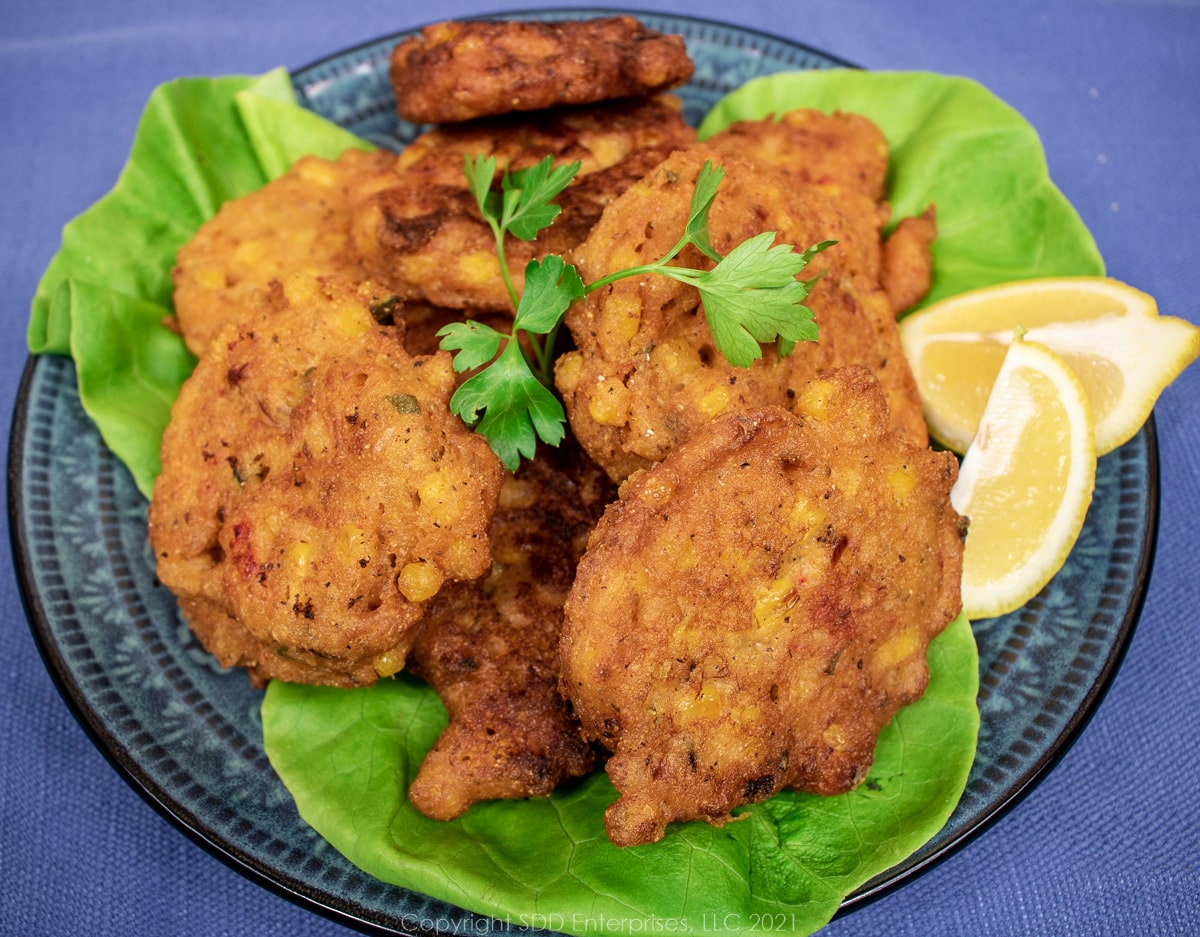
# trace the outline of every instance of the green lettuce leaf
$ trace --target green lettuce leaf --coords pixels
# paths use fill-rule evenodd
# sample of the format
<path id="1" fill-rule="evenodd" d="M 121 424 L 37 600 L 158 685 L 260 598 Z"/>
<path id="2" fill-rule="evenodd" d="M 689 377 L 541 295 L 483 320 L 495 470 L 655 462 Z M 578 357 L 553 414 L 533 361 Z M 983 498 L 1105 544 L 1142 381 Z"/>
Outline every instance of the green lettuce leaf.
<path id="1" fill-rule="evenodd" d="M 758 119 L 801 107 L 861 113 L 874 121 L 885 134 L 890 150 L 888 186 L 894 219 L 920 213 L 931 204 L 936 206 L 938 234 L 933 246 L 934 274 L 931 290 L 920 306 L 971 289 L 995 283 L 1040 276 L 1104 274 L 1104 264 L 1092 237 L 1078 215 L 1051 180 L 1037 131 L 1016 111 L 975 81 L 925 72 L 875 72 L 847 69 L 788 72 L 750 81 L 718 103 L 699 126 L 703 138 L 738 120 Z"/>
<path id="2" fill-rule="evenodd" d="M 602 771 L 542 799 L 476 804 L 460 819 L 438 823 L 419 814 L 405 795 L 425 753 L 447 723 L 438 696 L 417 681 L 399 677 L 358 691 L 271 682 L 262 709 L 265 747 L 272 764 L 292 794 L 303 818 L 350 860 L 373 876 L 516 924 L 534 924 L 576 934 L 602 931 L 604 920 L 649 932 L 651 922 L 685 919 L 690 930 L 750 930 L 754 921 L 770 914 L 776 931 L 807 934 L 828 922 L 847 893 L 910 854 L 942 827 L 961 795 L 972 760 L 978 728 L 976 647 L 968 622 L 960 617 L 930 646 L 930 685 L 921 700 L 902 710 L 881 736 L 868 780 L 851 793 L 825 798 L 788 792 L 741 811 L 741 819 L 718 829 L 703 823 L 674 824 L 661 843 L 624 849 L 611 845 L 603 831 L 603 810 L 617 795 Z"/>
<path id="3" fill-rule="evenodd" d="M 164 325 L 173 313 L 171 272 L 178 249 L 229 199 L 244 195 L 284 172 L 296 158 L 309 152 L 333 157 L 351 145 L 366 149 L 371 145 L 297 105 L 287 72 L 281 68 L 260 76 L 178 79 L 154 89 L 140 121 L 128 161 L 112 190 L 64 227 L 61 246 L 42 276 L 32 303 L 26 341 L 32 353 L 70 354 L 76 364 L 81 402 L 107 445 L 130 470 L 141 492 L 147 496 L 160 469 L 159 445 L 172 403 L 195 362 L 179 336 Z"/>

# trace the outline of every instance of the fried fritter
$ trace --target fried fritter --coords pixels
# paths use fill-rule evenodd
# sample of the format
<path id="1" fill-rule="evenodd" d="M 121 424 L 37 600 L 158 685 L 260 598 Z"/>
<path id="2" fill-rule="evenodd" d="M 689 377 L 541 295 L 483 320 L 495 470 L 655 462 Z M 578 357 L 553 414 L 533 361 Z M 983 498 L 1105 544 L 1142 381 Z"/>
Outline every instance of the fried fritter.
<path id="1" fill-rule="evenodd" d="M 695 70 L 682 37 L 648 30 L 632 17 L 621 16 L 577 21 L 545 22 L 448 21 L 427 26 L 420 34 L 398 44 L 391 57 L 390 76 L 400 117 L 415 123 L 442 123 L 657 93 L 684 84 Z"/>
<path id="2" fill-rule="evenodd" d="M 889 150 L 885 136 L 876 124 L 860 114 L 802 108 L 758 120 L 738 121 L 708 138 L 707 145 L 724 154 L 758 159 L 783 169 L 802 186 L 816 188 L 833 198 L 850 225 L 852 235 L 866 252 L 865 282 L 877 282 L 883 288 L 883 297 L 858 289 L 860 300 L 867 303 L 886 298 L 895 316 L 911 306 L 929 290 L 933 263 L 928 249 L 937 231 L 932 207 L 917 218 L 901 219 L 892 233 L 885 238 L 884 230 L 891 218 L 891 209 L 885 197 Z"/>
<path id="3" fill-rule="evenodd" d="M 659 275 L 625 279 L 595 292 L 569 312 L 565 320 L 578 349 L 558 358 L 555 381 L 563 396 L 571 427 L 586 449 L 617 481 L 658 461 L 705 422 L 722 413 L 768 405 L 786 406 L 803 383 L 828 368 L 860 363 L 874 370 L 887 395 L 892 423 L 919 445 L 928 439 L 916 386 L 900 345 L 896 324 L 887 301 L 863 303 L 854 281 L 863 281 L 868 252 L 832 199 L 815 188 L 801 189 L 777 167 L 720 154 L 699 145 L 677 152 L 611 204 L 584 243 L 571 254 L 585 281 L 664 256 L 684 231 L 695 179 L 706 159 L 723 165 L 727 173 L 709 214 L 711 242 L 722 255 L 753 235 L 772 230 L 799 251 L 830 237 L 839 243 L 817 256 L 802 277 L 825 271 L 807 300 L 819 326 L 819 340 L 800 344 L 782 359 L 769 347 L 750 368 L 736 368 L 716 351 L 695 289 Z M 687 249 L 678 261 L 694 267 L 712 266 L 697 250 Z"/>
<path id="4" fill-rule="evenodd" d="M 359 259 L 350 242 L 350 212 L 346 190 L 358 178 L 381 171 L 392 164 L 395 155 L 384 152 L 350 149 L 333 161 L 309 155 L 298 160 L 287 173 L 246 196 L 226 202 L 179 252 L 172 274 L 175 287 L 174 302 L 178 326 L 189 349 L 199 357 L 224 322 L 238 319 L 265 291 L 273 279 L 301 270 L 317 275 L 338 275 L 360 281 L 366 278 Z"/>
<path id="5" fill-rule="evenodd" d="M 176 594 L 185 617 L 222 665 L 246 667 L 256 685 L 271 678 L 343 686 L 363 685 L 401 670 L 425 606 L 446 582 L 475 578 L 491 568 L 487 531 L 504 471 L 485 441 L 449 412 L 448 399 L 455 386 L 449 355 L 411 357 L 402 347 L 400 329 L 376 323 L 369 286 L 296 274 L 275 285 L 259 313 L 222 330 L 181 390 L 162 442 L 162 472 L 156 481 L 149 513 L 149 532 L 161 581 Z"/>
<path id="6" fill-rule="evenodd" d="M 506 477 L 490 530 L 494 566 L 486 579 L 447 586 L 430 604 L 409 660 L 410 669 L 433 685 L 449 711 L 450 723 L 426 757 L 409 791 L 410 801 L 422 812 L 437 819 L 453 819 L 477 801 L 546 795 L 563 781 L 589 772 L 594 755 L 558 686 L 558 649 L 563 605 L 591 529 L 617 492 L 604 474 L 568 439 L 558 448 L 540 447 L 537 456 Z"/>
<path id="7" fill-rule="evenodd" d="M 958 468 L 952 455 L 916 446 L 888 428 L 885 400 L 869 370 L 839 369 L 806 385 L 796 401 L 797 414 L 775 407 L 722 416 L 704 426 L 658 465 L 629 479 L 594 531 L 567 602 L 561 650 L 563 688 L 588 733 L 613 752 L 606 769 L 621 796 L 605 812 L 609 837 L 620 846 L 656 841 L 670 822 L 695 819 L 721 825 L 739 805 L 760 802 L 785 787 L 827 796 L 846 791 L 864 781 L 879 731 L 901 706 L 919 698 L 927 684 L 926 646 L 960 611 L 961 524 L 948 499 Z"/>
<path id="8" fill-rule="evenodd" d="M 926 296 L 931 286 L 933 266 L 932 245 L 936 236 L 936 210 L 932 205 L 922 215 L 902 218 L 884 242 L 880 281 L 897 316 L 909 309 Z"/>
<path id="9" fill-rule="evenodd" d="M 555 200 L 562 210 L 557 219 L 532 242 L 509 238 L 506 244 L 507 266 L 518 291 L 523 288 L 525 266 L 533 258 L 567 251 L 585 238 L 606 204 L 676 148 L 694 142 L 696 133 L 683 119 L 677 99 L 662 95 L 645 101 L 601 105 L 547 113 L 533 123 L 526 118 L 493 120 L 431 130 L 406 147 L 391 167 L 360 181 L 354 192 L 353 243 L 370 275 L 405 297 L 448 307 L 511 312 L 512 304 L 500 274 L 493 233 L 482 218 L 463 171 L 465 156 L 495 156 L 498 176 L 508 167 L 514 170 L 534 165 L 550 154 L 558 165 L 579 160 L 582 164 L 575 181 Z"/>

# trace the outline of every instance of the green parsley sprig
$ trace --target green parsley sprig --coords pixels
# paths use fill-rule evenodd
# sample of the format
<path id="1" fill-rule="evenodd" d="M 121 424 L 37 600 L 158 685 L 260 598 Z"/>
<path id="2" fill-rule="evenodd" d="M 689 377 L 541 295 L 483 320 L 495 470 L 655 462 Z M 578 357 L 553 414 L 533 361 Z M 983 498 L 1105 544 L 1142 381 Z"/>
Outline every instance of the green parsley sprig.
<path id="1" fill-rule="evenodd" d="M 516 470 L 522 457 L 533 458 L 538 439 L 556 446 L 565 434 L 565 413 L 552 387 L 553 350 L 558 329 L 569 307 L 589 293 L 631 276 L 662 275 L 697 288 L 715 345 L 734 367 L 748 367 L 762 355 L 761 344 L 777 340 L 780 355 L 787 355 L 797 342 L 817 339 L 817 327 L 811 311 L 803 305 L 817 277 L 799 281 L 798 275 L 815 256 L 835 242 L 825 240 L 799 253 L 789 244 L 774 245 L 776 234 L 768 231 L 752 237 L 723 256 L 710 243 L 709 214 L 725 172 L 707 161 L 697 177 L 684 232 L 677 243 L 657 261 L 620 270 L 585 285 L 574 266 L 553 254 L 526 266 L 524 291 L 519 296 L 506 266 L 504 246 L 507 234 L 528 241 L 553 222 L 561 209 L 552 201 L 578 173 L 579 162 L 555 167 L 550 155 L 533 167 L 503 174 L 499 191 L 493 188 L 496 171 L 495 158 L 467 156 L 463 169 L 483 218 L 493 231 L 502 275 L 516 312 L 510 335 L 474 321 L 450 324 L 439 331 L 442 349 L 456 351 L 452 365 L 458 371 L 482 368 L 460 386 L 450 400 L 451 410 L 484 435 L 507 469 Z M 699 270 L 671 263 L 689 245 L 716 263 L 711 269 Z"/>

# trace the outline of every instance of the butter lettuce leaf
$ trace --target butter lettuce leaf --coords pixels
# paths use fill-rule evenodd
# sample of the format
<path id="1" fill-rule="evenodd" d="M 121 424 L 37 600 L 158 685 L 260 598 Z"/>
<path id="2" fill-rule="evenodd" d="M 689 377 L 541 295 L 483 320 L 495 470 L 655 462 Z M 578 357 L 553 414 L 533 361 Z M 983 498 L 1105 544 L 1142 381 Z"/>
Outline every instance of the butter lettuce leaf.
<path id="1" fill-rule="evenodd" d="M 700 822 L 673 825 L 661 843 L 623 849 L 610 844 L 603 829 L 603 811 L 617 795 L 602 771 L 544 798 L 474 804 L 460 819 L 443 823 L 426 818 L 408 803 L 406 791 L 425 754 L 447 722 L 436 694 L 418 681 L 404 677 L 355 691 L 271 682 L 261 708 L 267 756 L 294 798 L 302 817 L 352 862 L 377 878 L 516 924 L 531 923 L 572 934 L 602 932 L 605 926 L 649 932 L 655 922 L 686 920 L 690 932 L 748 930 L 768 914 L 776 931 L 808 934 L 830 920 L 845 895 L 910 854 L 941 829 L 959 799 L 972 763 L 978 729 L 976 647 L 968 621 L 960 617 L 929 647 L 930 684 L 923 698 L 902 710 L 879 738 L 875 763 L 864 785 L 847 794 L 825 798 L 788 791 L 739 812 L 742 818 L 719 829 Z"/>
<path id="2" fill-rule="evenodd" d="M 172 402 L 195 363 L 179 336 L 167 326 L 172 314 L 172 269 L 177 251 L 226 201 L 251 192 L 282 173 L 302 154 L 335 156 L 351 145 L 367 149 L 371 145 L 298 105 L 287 73 L 282 67 L 264 75 L 177 79 L 153 90 L 140 120 L 128 160 L 112 190 L 64 227 L 61 246 L 45 270 L 32 301 L 26 341 L 31 352 L 71 355 L 77 368 L 81 403 L 109 448 L 131 470 L 140 491 L 148 497 L 159 468 L 159 444 Z"/>
<path id="3" fill-rule="evenodd" d="M 1105 266 L 1094 240 L 1072 206 L 1051 179 L 1038 133 L 1016 110 L 973 80 L 924 72 L 899 72 L 834 69 L 783 73 L 750 81 L 718 102 L 699 126 L 704 138 L 738 120 L 755 120 L 801 107 L 861 113 L 873 120 L 883 132 L 890 147 L 888 187 L 893 219 L 922 213 L 931 203 L 936 207 L 938 234 L 933 246 L 933 283 L 921 306 L 969 289 L 1012 280 L 1051 275 L 1103 275 Z"/>

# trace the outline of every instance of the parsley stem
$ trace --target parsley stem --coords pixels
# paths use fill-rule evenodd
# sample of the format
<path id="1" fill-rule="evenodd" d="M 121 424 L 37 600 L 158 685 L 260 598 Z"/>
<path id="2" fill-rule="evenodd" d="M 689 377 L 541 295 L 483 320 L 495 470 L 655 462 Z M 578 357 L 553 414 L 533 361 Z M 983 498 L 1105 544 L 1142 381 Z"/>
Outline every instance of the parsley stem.
<path id="1" fill-rule="evenodd" d="M 636 266 L 614 272 L 585 285 L 585 294 L 589 294 L 595 290 L 602 288 L 620 280 L 643 275 L 661 275 L 680 282 L 691 283 L 695 280 L 696 276 L 702 272 L 688 268 L 670 266 L 666 261 L 674 255 L 670 255 L 662 260 L 654 263 Z"/>
<path id="2" fill-rule="evenodd" d="M 493 232 L 495 240 L 500 272 L 515 313 L 519 305 L 519 297 L 512 280 L 507 264 L 504 243 L 504 235 L 503 228 L 494 219 L 488 218 L 487 221 Z"/>
<path id="3" fill-rule="evenodd" d="M 649 264 L 639 265 L 614 272 L 585 285 L 585 295 L 610 284 L 630 277 L 651 274 L 658 274 L 685 282 L 692 278 L 687 275 L 699 272 L 684 268 L 670 268 L 669 264 L 685 247 L 692 243 L 691 237 L 685 233 L 673 247 L 657 261 Z M 675 275 L 672 270 L 679 271 L 680 275 Z"/>

